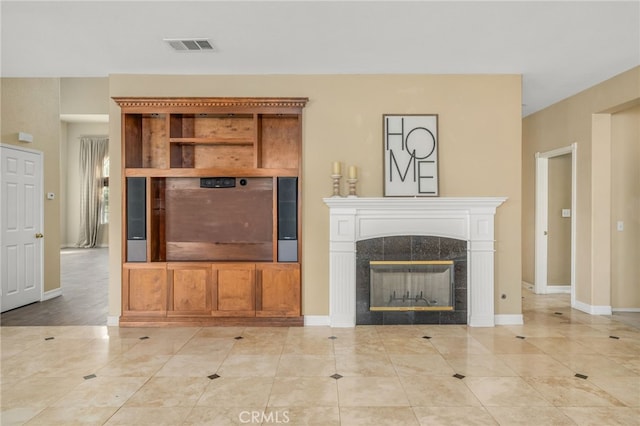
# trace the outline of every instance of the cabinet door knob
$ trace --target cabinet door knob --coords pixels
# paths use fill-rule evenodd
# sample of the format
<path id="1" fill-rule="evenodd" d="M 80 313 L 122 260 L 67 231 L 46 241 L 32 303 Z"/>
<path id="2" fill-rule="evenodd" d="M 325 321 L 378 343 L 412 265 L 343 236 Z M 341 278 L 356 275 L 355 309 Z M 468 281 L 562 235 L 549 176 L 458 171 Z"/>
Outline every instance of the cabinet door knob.
<path id="1" fill-rule="evenodd" d="M 35 236 L 35 238 L 40 239 L 44 237 L 45 236 L 41 233 L 36 233 Z"/>

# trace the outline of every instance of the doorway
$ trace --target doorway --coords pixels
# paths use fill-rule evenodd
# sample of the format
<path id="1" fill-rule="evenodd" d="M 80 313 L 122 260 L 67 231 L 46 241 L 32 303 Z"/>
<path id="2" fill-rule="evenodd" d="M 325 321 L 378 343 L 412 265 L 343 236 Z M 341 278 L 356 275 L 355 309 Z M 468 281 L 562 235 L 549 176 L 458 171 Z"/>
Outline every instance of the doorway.
<path id="1" fill-rule="evenodd" d="M 571 307 L 575 307 L 575 262 L 576 240 L 576 205 L 577 183 L 577 142 L 572 145 L 545 152 L 536 152 L 535 221 L 535 276 L 534 293 L 539 294 L 561 293 L 569 292 L 571 296 Z M 567 167 L 570 167 L 570 189 L 561 190 L 562 184 L 557 180 L 562 178 L 562 160 L 566 160 Z M 570 207 L 560 207 L 565 196 L 561 193 L 570 191 L 569 201 Z M 563 265 L 556 262 L 559 258 L 561 263 L 563 258 L 569 261 L 568 269 L 563 273 Z M 562 231 L 562 221 L 569 221 L 569 230 Z M 568 237 L 569 243 L 564 247 L 562 241 Z M 567 233 L 571 235 L 561 235 Z M 567 249 L 571 252 L 566 253 Z"/>

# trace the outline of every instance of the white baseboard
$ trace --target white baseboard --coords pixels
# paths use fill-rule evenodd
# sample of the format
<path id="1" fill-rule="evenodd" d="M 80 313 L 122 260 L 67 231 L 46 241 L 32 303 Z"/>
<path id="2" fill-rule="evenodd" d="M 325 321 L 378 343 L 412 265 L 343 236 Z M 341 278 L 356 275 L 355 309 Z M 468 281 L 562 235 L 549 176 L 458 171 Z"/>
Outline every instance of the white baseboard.
<path id="1" fill-rule="evenodd" d="M 633 313 L 640 312 L 640 308 L 612 308 L 612 312 L 629 312 Z"/>
<path id="2" fill-rule="evenodd" d="M 329 326 L 330 324 L 329 316 L 327 315 L 305 315 L 304 318 L 304 326 Z"/>
<path id="3" fill-rule="evenodd" d="M 496 325 L 521 325 L 524 323 L 522 314 L 499 314 L 494 316 L 494 320 Z"/>
<path id="4" fill-rule="evenodd" d="M 41 301 L 44 301 L 52 299 L 56 297 L 62 296 L 62 289 L 60 286 L 59 288 L 47 291 L 43 293 Z"/>
<path id="5" fill-rule="evenodd" d="M 119 316 L 111 316 L 110 314 L 107 318 L 107 326 L 119 326 Z"/>
<path id="6" fill-rule="evenodd" d="M 65 244 L 61 244 L 60 249 L 81 249 L 81 247 L 79 247 L 74 243 L 67 243 Z M 98 245 L 94 248 L 107 248 L 109 247 L 108 243 L 104 243 L 102 244 Z"/>
<path id="7" fill-rule="evenodd" d="M 570 294 L 571 292 L 571 286 L 569 285 L 548 285 L 546 288 L 546 294 Z"/>
<path id="8" fill-rule="evenodd" d="M 590 305 L 576 300 L 575 303 L 574 308 L 583 312 L 587 313 L 591 315 L 612 315 L 612 309 L 610 305 Z"/>

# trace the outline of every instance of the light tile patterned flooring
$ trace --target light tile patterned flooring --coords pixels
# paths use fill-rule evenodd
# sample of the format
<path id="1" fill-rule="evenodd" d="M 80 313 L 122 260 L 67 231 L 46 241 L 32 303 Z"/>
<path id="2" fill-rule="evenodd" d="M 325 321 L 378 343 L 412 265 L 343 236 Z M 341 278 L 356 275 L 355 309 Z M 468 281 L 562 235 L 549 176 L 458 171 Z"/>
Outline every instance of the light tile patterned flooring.
<path id="1" fill-rule="evenodd" d="M 632 314 L 609 317 L 591 316 L 568 308 L 568 295 L 536 296 L 523 289 L 525 325 L 475 329 L 458 325 L 436 326 L 359 326 L 353 329 L 334 329 L 326 327 L 284 328 L 123 328 L 99 326 L 1 327 L 1 424 L 56 425 L 87 424 L 128 425 L 225 425 L 230 424 L 411 425 L 640 425 L 640 315 Z"/>

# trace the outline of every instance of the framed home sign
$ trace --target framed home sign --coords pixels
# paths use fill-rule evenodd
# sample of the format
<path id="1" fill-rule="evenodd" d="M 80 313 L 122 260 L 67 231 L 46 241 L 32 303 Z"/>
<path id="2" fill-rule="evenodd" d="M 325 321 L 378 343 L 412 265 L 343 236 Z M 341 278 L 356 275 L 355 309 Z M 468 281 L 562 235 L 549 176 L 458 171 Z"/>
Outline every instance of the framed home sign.
<path id="1" fill-rule="evenodd" d="M 400 115 L 384 114 L 383 119 L 384 163 L 384 196 L 438 196 L 438 115 Z"/>

